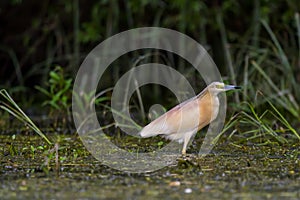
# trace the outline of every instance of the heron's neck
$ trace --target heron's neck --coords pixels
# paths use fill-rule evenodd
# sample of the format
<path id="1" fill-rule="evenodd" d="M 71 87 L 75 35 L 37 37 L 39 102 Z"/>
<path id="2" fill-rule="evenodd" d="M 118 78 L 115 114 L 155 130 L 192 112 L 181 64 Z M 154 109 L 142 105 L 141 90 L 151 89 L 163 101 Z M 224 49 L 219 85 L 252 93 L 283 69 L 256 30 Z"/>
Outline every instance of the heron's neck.
<path id="1" fill-rule="evenodd" d="M 212 106 L 213 110 L 212 114 L 211 121 L 215 120 L 219 112 L 219 105 L 220 107 L 219 99 L 217 94 L 213 94 L 212 97 Z"/>
<path id="2" fill-rule="evenodd" d="M 211 113 L 211 118 L 210 122 L 211 122 L 216 119 L 217 116 L 219 112 L 219 108 L 220 104 L 218 96 L 218 93 L 214 92 L 210 92 L 209 90 L 205 90 L 202 95 L 204 96 L 205 95 L 209 96 L 211 100 L 211 107 L 212 111 L 211 109 L 212 115 Z"/>

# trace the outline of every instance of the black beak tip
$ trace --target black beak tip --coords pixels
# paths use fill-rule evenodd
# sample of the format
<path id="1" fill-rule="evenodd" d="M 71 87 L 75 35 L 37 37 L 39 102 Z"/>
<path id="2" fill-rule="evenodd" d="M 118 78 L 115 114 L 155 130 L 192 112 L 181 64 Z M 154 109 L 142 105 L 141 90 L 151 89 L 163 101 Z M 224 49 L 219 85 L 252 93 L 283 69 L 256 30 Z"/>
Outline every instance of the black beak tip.
<path id="1" fill-rule="evenodd" d="M 242 89 L 242 87 L 240 86 L 235 86 L 234 89 Z"/>

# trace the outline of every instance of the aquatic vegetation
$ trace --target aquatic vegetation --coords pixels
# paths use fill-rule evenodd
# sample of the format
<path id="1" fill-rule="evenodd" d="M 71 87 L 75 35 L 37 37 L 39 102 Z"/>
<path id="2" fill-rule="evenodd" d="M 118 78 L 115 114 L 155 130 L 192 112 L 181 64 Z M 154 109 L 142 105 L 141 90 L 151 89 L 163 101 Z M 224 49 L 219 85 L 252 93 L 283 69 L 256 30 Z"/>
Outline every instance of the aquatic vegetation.
<path id="1" fill-rule="evenodd" d="M 241 106 L 242 110 L 233 115 L 225 125 L 223 130 L 218 137 L 225 133 L 228 133 L 228 139 L 237 144 L 245 142 L 250 142 L 256 145 L 264 145 L 277 143 L 278 144 L 287 144 L 290 142 L 294 143 L 295 142 L 300 141 L 300 137 L 298 132 L 294 129 L 288 121 L 276 107 L 269 101 L 267 101 L 269 108 L 264 110 L 263 112 L 257 111 L 257 106 L 254 105 L 248 102 L 242 102 L 243 106 Z M 234 139 L 232 139 L 234 135 L 239 136 Z"/>
<path id="2" fill-rule="evenodd" d="M 15 117 L 22 122 L 27 126 L 30 128 L 40 136 L 49 144 L 51 144 L 50 140 L 44 135 L 44 134 L 33 122 L 22 110 L 18 105 L 11 97 L 5 89 L 1 89 L 3 90 L 0 90 L 0 97 L 4 99 L 0 102 L 0 108 L 6 111 Z"/>
<path id="3" fill-rule="evenodd" d="M 71 104 L 72 84 L 73 79 L 71 78 L 66 78 L 62 67 L 58 66 L 57 65 L 54 69 L 49 72 L 49 78 L 48 82 L 47 82 L 49 86 L 47 90 L 39 86 L 34 87 L 47 96 L 48 100 L 44 100 L 43 106 L 48 105 L 50 105 L 53 110 L 51 111 L 53 112 L 55 111 L 60 113 L 64 113 L 66 112 L 69 116 Z"/>

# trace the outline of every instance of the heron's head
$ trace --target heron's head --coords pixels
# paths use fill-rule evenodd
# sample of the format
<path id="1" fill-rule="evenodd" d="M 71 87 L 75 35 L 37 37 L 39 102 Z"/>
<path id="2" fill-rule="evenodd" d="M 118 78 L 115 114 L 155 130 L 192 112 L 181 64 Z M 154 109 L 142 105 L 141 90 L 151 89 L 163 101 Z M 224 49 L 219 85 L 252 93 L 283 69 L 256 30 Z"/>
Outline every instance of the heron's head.
<path id="1" fill-rule="evenodd" d="M 224 83 L 220 82 L 214 82 L 212 83 L 208 86 L 208 88 L 209 92 L 214 94 L 218 94 L 218 93 L 230 90 L 239 89 L 241 89 L 241 87 L 232 85 L 225 85 Z"/>

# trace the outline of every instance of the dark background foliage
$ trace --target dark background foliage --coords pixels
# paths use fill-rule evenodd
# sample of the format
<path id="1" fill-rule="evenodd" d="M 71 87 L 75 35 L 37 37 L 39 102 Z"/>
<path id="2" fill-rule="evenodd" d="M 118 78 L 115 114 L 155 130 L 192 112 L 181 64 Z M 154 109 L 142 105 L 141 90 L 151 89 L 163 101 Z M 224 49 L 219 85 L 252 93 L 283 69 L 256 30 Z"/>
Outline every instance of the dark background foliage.
<path id="1" fill-rule="evenodd" d="M 243 1 L 229 0 L 221 1 L 217 0 L 205 1 L 192 0 L 188 1 L 182 0 L 159 0 L 155 1 L 149 0 L 92 0 L 88 1 L 74 0 L 51 1 L 15 0 L 0 1 L 0 86 L 9 90 L 18 100 L 44 98 L 38 95 L 28 95 L 37 92 L 34 86 L 39 85 L 44 87 L 49 79 L 49 72 L 54 69 L 56 65 L 62 66 L 64 73 L 70 77 L 74 77 L 84 57 L 98 44 L 110 36 L 132 28 L 148 26 L 155 26 L 169 28 L 185 33 L 196 40 L 206 48 L 216 63 L 225 80 L 240 84 L 245 82 L 245 70 L 249 70 L 249 90 L 247 94 L 254 96 L 257 90 L 262 89 L 272 94 L 272 89 L 268 89 L 262 82 L 266 82 L 262 75 L 255 72 L 252 60 L 257 63 L 274 82 L 280 90 L 290 89 L 289 93 L 293 95 L 295 101 L 299 101 L 300 93 L 296 89 L 300 81 L 299 36 L 295 20 L 300 8 L 299 0 L 280 0 L 276 1 L 264 0 Z M 267 24 L 281 46 L 291 67 L 289 74 L 292 78 L 281 76 L 286 69 L 281 67 L 282 63 L 277 46 L 262 22 L 263 21 Z M 112 85 L 115 81 L 124 71 L 114 68 L 108 77 L 104 81 L 108 83 L 104 86 Z M 180 63 L 175 63 L 176 68 L 180 68 Z M 131 58 L 128 63 L 133 63 Z"/>

